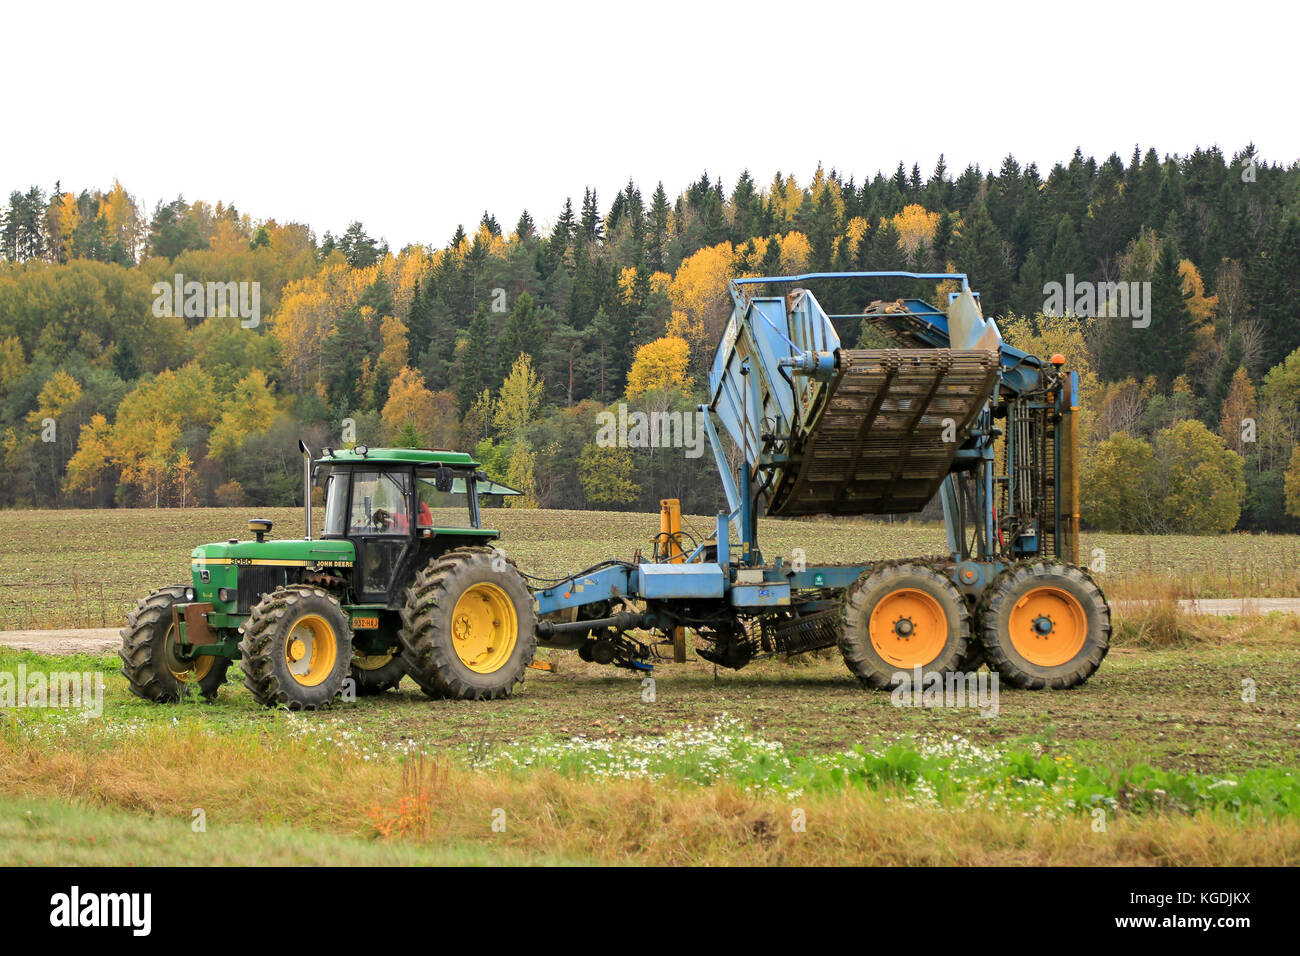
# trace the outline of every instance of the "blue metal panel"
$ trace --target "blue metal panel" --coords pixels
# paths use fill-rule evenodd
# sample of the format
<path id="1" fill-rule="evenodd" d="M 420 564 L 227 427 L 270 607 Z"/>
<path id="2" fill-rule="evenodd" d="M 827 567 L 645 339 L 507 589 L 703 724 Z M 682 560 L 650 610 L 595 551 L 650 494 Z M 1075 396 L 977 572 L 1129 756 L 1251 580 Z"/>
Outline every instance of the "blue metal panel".
<path id="1" fill-rule="evenodd" d="M 642 563 L 634 575 L 636 591 L 642 597 L 648 599 L 683 598 L 723 598 L 725 581 L 722 568 L 716 564 L 668 564 Z"/>
<path id="2" fill-rule="evenodd" d="M 788 605 L 790 601 L 790 584 L 784 583 L 765 582 L 761 584 L 737 584 L 732 586 L 729 595 L 730 604 L 739 607 L 759 607 Z"/>
<path id="3" fill-rule="evenodd" d="M 535 593 L 538 613 L 543 614 L 562 609 L 579 606 L 630 594 L 630 570 L 624 566 L 606 567 L 591 574 L 570 579 L 560 584 Z"/>
<path id="4" fill-rule="evenodd" d="M 789 573 L 788 577 L 792 587 L 801 589 L 818 587 L 837 588 L 846 587 L 854 582 L 865 572 L 870 570 L 871 564 L 857 566 L 808 566 L 802 571 Z"/>

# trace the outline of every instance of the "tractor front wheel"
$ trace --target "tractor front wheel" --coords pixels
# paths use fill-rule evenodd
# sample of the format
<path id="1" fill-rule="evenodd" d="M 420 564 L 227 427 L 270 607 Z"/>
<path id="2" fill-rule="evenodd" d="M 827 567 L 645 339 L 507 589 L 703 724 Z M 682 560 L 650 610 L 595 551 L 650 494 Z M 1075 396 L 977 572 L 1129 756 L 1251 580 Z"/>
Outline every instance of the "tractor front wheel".
<path id="1" fill-rule="evenodd" d="M 505 697 L 522 681 L 536 650 L 536 616 L 531 595 L 518 571 L 505 558 L 488 549 L 466 548 L 434 558 L 407 590 L 399 635 L 408 672 L 425 693 L 436 698 L 471 699 L 495 699 Z"/>
<path id="2" fill-rule="evenodd" d="M 335 598 L 322 589 L 306 585 L 292 585 L 264 595 L 241 629 L 243 636 L 240 646 L 245 685 L 259 703 L 271 707 L 282 705 L 295 710 L 313 710 L 330 705 L 340 693 L 352 663 L 352 634 L 347 614 Z"/>
<path id="3" fill-rule="evenodd" d="M 119 630 L 123 641 L 118 655 L 123 660 L 122 673 L 127 679 L 131 692 L 144 699 L 156 702 L 174 702 L 196 690 L 207 699 L 214 699 L 225 680 L 230 661 L 225 657 L 207 655 L 186 659 L 177 655 L 178 637 L 172 614 L 173 605 L 185 603 L 185 586 L 161 588 L 137 602 L 137 607 L 128 614 L 126 626 Z"/>

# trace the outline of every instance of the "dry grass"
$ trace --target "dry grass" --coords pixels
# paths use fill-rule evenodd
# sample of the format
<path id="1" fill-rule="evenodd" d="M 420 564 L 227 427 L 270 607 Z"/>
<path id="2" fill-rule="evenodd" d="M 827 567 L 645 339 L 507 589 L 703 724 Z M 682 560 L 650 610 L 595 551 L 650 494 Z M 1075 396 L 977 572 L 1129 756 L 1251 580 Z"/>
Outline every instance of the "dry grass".
<path id="1" fill-rule="evenodd" d="M 865 789 L 787 799 L 743 792 L 734 786 L 678 787 L 640 781 L 596 782 L 541 772 L 517 775 L 472 770 L 450 762 L 345 760 L 315 751 L 300 741 L 274 742 L 253 733 L 216 737 L 195 729 L 172 733 L 160 727 L 99 749 L 58 748 L 6 738 L 0 749 L 8 799 L 43 801 L 188 822 L 195 807 L 205 809 L 208 837 L 219 840 L 224 830 L 249 826 L 292 827 L 349 840 L 368 838 L 405 847 L 451 845 L 481 850 L 488 860 L 566 859 L 597 863 L 760 865 L 962 865 L 1017 864 L 1295 865 L 1300 862 L 1300 822 L 1290 819 L 1242 823 L 1219 815 L 1115 817 L 1103 833 L 1094 832 L 1088 816 L 1051 821 L 982 810 L 948 811 L 918 808 Z M 401 819 L 416 821 L 405 828 L 376 823 L 375 808 L 401 808 Z M 796 808 L 806 815 L 806 832 L 797 832 L 792 825 Z M 165 862 L 167 848 L 160 845 L 158 858 L 139 863 Z"/>
<path id="2" fill-rule="evenodd" d="M 1112 638 L 1114 645 L 1154 649 L 1184 647 L 1196 644 L 1244 645 L 1248 644 L 1264 646 L 1284 642 L 1294 645 L 1300 637 L 1300 620 L 1294 615 L 1278 613 L 1263 615 L 1246 603 L 1243 614 L 1231 617 L 1198 613 L 1186 608 L 1183 603 L 1195 598 L 1185 582 L 1177 578 L 1143 573 L 1107 582 L 1107 598 L 1111 605 L 1114 627 Z"/>

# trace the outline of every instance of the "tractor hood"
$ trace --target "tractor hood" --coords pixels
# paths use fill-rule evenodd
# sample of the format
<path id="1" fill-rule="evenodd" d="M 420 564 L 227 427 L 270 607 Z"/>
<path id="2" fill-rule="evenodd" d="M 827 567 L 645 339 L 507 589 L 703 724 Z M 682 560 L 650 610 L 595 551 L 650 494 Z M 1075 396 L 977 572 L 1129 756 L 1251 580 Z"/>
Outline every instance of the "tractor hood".
<path id="1" fill-rule="evenodd" d="M 326 540 L 283 540 L 222 542 L 198 546 L 191 553 L 192 562 L 214 565 L 226 564 L 313 567 L 351 567 L 355 560 L 355 550 L 351 541 L 330 539 Z"/>

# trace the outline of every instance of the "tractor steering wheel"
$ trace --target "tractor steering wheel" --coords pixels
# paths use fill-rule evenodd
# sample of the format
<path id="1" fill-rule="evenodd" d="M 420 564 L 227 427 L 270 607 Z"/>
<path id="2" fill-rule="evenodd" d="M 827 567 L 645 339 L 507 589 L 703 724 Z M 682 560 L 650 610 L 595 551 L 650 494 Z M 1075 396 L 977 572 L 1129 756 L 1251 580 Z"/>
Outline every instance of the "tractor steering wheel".
<path id="1" fill-rule="evenodd" d="M 393 516 L 387 511 L 383 509 L 376 509 L 372 514 L 371 519 L 371 523 L 374 528 L 379 531 L 386 531 L 391 525 L 393 521 Z"/>

